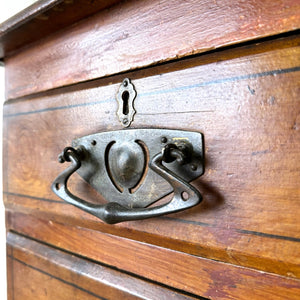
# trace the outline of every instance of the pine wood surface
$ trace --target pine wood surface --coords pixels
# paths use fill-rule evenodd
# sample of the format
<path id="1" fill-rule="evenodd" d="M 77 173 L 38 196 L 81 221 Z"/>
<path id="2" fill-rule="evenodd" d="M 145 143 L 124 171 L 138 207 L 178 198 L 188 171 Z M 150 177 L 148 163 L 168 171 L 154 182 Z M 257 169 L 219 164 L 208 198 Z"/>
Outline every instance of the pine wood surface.
<path id="1" fill-rule="evenodd" d="M 7 239 L 8 248 L 7 253 L 8 265 L 14 264 L 10 268 L 10 283 L 13 284 L 12 294 L 8 299 L 57 299 L 81 299 L 152 299 L 150 300 L 159 299 L 165 300 L 174 299 L 195 299 L 195 297 L 185 295 L 167 288 L 131 276 L 73 255 L 65 252 L 39 243 L 13 233 L 9 233 Z"/>
<path id="2" fill-rule="evenodd" d="M 249 299 L 250 294 L 252 299 L 299 299 L 300 293 L 300 280 L 285 277 L 206 259 L 163 248 L 110 235 L 95 231 L 73 226 L 68 226 L 50 221 L 37 219 L 31 216 L 14 213 L 7 216 L 12 230 L 31 236 L 37 240 L 88 258 L 127 271 L 180 290 L 211 299 Z"/>
<path id="3" fill-rule="evenodd" d="M 293 278 L 300 278 L 299 178 L 299 120 L 299 38 L 297 36 L 229 50 L 218 52 L 139 71 L 108 78 L 25 98 L 20 101 L 8 101 L 4 109 L 5 134 L 4 139 L 4 196 L 7 210 L 37 216 L 42 219 L 84 227 L 204 257 L 275 273 Z M 123 77 L 131 78 L 136 87 L 138 95 L 134 105 L 137 111 L 132 127 L 137 128 L 151 127 L 193 130 L 204 133 L 206 154 L 206 173 L 193 183 L 203 193 L 204 201 L 201 205 L 177 214 L 143 221 L 129 222 L 111 226 L 61 201 L 50 190 L 50 185 L 54 179 L 66 166 L 57 163 L 57 156 L 74 138 L 98 132 L 122 129 L 115 115 L 117 104 L 114 98 Z M 89 201 L 104 202 L 79 178 L 74 176 L 70 188 Z M 41 235 L 39 227 L 33 227 L 24 233 L 30 235 Z M 196 286 L 187 291 L 194 293 Z M 23 232 L 22 226 L 18 225 L 17 229 Z M 187 290 L 179 284 L 176 288 Z M 8 220 L 8 229 L 13 224 Z M 53 237 L 53 245 L 58 242 Z"/>
<path id="4" fill-rule="evenodd" d="M 299 0 L 277 0 L 269 1 L 261 0 L 235 1 L 229 0 L 223 1 L 195 0 L 185 1 L 155 0 L 139 1 L 133 0 L 123 2 L 72 25 L 33 44 L 21 49 L 13 55 L 5 57 L 4 61 L 7 68 L 6 79 L 7 100 L 42 91 L 135 69 L 166 61 L 175 59 L 242 42 L 295 30 L 300 28 L 300 11 Z"/>

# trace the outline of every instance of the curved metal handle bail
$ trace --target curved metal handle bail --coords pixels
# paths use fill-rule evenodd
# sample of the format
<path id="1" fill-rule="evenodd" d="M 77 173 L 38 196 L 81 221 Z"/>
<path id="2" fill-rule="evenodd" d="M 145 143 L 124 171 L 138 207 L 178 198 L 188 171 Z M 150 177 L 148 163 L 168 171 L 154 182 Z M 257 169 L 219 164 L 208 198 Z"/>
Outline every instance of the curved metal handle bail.
<path id="1" fill-rule="evenodd" d="M 150 162 L 150 168 L 170 183 L 174 191 L 174 197 L 168 203 L 158 206 L 147 208 L 138 208 L 130 209 L 123 206 L 116 202 L 110 202 L 104 205 L 93 204 L 82 199 L 74 195 L 68 190 L 67 184 L 69 177 L 81 167 L 80 152 L 70 147 L 65 149 L 64 154 L 59 158 L 60 162 L 70 161 L 71 165 L 58 176 L 54 181 L 51 187 L 54 193 L 65 201 L 99 218 L 105 222 L 111 224 L 119 223 L 124 221 L 137 220 L 160 216 L 166 214 L 177 212 L 191 207 L 196 205 L 202 201 L 202 195 L 190 184 L 165 167 L 162 163 L 164 157 L 164 153 L 157 153 Z"/>

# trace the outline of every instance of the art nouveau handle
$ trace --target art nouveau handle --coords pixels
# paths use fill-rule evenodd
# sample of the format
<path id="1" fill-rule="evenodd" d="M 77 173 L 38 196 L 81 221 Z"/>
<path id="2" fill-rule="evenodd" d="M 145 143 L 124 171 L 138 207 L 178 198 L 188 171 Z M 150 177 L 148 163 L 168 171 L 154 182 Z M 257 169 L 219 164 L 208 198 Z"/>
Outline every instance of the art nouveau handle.
<path id="1" fill-rule="evenodd" d="M 172 200 L 165 204 L 149 208 L 135 208 L 131 209 L 123 206 L 116 202 L 110 202 L 104 205 L 99 205 L 88 202 L 74 195 L 68 190 L 67 184 L 69 177 L 81 167 L 80 152 L 70 147 L 69 147 L 64 150 L 64 155 L 60 157 L 60 162 L 68 161 L 72 164 L 58 176 L 54 181 L 52 185 L 52 189 L 54 193 L 65 201 L 99 218 L 105 222 L 111 224 L 119 223 L 124 221 L 137 220 L 160 216 L 166 214 L 177 212 L 194 206 L 202 201 L 202 196 L 194 187 L 165 167 L 162 163 L 166 155 L 166 151 L 156 154 L 151 160 L 149 165 L 152 170 L 169 182 L 173 189 L 174 193 Z M 171 154 L 178 162 L 183 161 L 183 153 L 177 149 L 172 149 Z"/>

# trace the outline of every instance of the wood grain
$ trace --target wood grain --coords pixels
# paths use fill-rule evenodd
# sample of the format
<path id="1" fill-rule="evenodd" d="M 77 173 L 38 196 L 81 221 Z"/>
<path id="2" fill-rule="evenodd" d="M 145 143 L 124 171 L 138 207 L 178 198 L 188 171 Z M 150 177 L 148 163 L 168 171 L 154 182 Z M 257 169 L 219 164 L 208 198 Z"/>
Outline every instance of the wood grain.
<path id="1" fill-rule="evenodd" d="M 237 1 L 228 0 L 224 1 L 194 0 L 184 1 L 154 0 L 140 1 L 132 0 L 123 2 L 62 30 L 43 39 L 11 56 L 5 58 L 6 70 L 6 98 L 11 99 L 38 92 L 139 68 L 170 60 L 175 59 L 242 42 L 291 31 L 300 28 L 300 11 L 299 0 L 281 0 L 267 1 L 263 0 Z"/>
<path id="2" fill-rule="evenodd" d="M 78 0 L 41 0 L 36 2 L 8 20 L 0 24 L 0 59 L 10 55 L 18 49 L 36 41 L 46 36 L 73 24 L 99 11 L 107 8 L 120 1 L 121 0 L 98 0 L 94 1 Z"/>
<path id="3" fill-rule="evenodd" d="M 128 275 L 120 272 L 61 251 L 36 242 L 13 233 L 9 233 L 7 239 L 9 253 L 7 257 L 10 264 L 14 265 L 8 269 L 13 273 L 13 279 L 9 283 L 14 285 L 9 291 L 14 294 L 8 299 L 107 299 L 170 299 L 196 299 L 193 297 L 187 296 L 180 293 Z"/>
<path id="4" fill-rule="evenodd" d="M 212 299 L 249 299 L 250 294 L 252 299 L 298 299 L 300 295 L 300 280 L 293 279 L 262 272 L 189 255 L 155 246 L 109 235 L 94 231 L 72 226 L 72 227 L 49 221 L 44 221 L 28 216 L 14 213 L 9 215 L 10 226 L 14 230 L 23 234 L 29 234 L 40 241 L 56 246 L 89 258 L 139 275 L 175 288 L 184 290 L 191 293 Z"/>
<path id="5" fill-rule="evenodd" d="M 56 162 L 58 153 L 75 138 L 93 133 L 121 128 L 115 114 L 117 106 L 114 96 L 124 75 L 97 81 L 27 98 L 21 102 L 8 101 L 5 107 L 5 125 L 7 129 L 7 136 L 4 142 L 8 146 L 6 158 L 7 172 L 6 208 L 11 211 L 17 211 L 65 223 L 94 229 L 193 254 L 292 277 L 300 278 L 299 200 L 300 196 L 299 185 L 299 127 L 299 38 L 295 37 L 199 57 L 125 75 L 132 78 L 138 92 L 135 104 L 137 114 L 132 127 L 139 128 L 150 127 L 183 129 L 204 132 L 206 148 L 206 174 L 193 184 L 204 194 L 204 202 L 199 206 L 184 212 L 151 220 L 130 222 L 114 226 L 110 226 L 54 197 L 49 187 L 54 179 L 65 167 Z M 75 176 L 70 189 L 84 198 L 97 203 L 102 202 L 81 179 Z"/>
<path id="6" fill-rule="evenodd" d="M 7 269 L 6 267 L 7 275 L 7 299 L 9 300 L 13 299 L 13 290 L 14 286 L 13 285 L 14 281 L 13 274 L 13 262 L 11 258 L 12 251 L 11 247 L 6 246 L 6 254 L 7 252 L 6 259 L 6 263 Z"/>

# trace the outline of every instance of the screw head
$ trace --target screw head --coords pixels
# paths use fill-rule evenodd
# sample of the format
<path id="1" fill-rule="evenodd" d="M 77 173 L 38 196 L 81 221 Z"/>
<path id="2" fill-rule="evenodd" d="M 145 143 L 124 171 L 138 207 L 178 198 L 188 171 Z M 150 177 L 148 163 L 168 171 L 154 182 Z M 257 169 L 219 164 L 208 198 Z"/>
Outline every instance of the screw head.
<path id="1" fill-rule="evenodd" d="M 128 84 L 128 80 L 126 78 L 123 82 L 123 86 L 126 87 Z"/>
<path id="2" fill-rule="evenodd" d="M 126 118 L 124 118 L 122 122 L 124 126 L 128 126 L 129 124 L 129 120 Z"/>
<path id="3" fill-rule="evenodd" d="M 167 143 L 168 139 L 166 137 L 162 137 L 161 140 L 162 143 Z"/>
<path id="4" fill-rule="evenodd" d="M 197 169 L 197 165 L 193 164 L 191 166 L 191 170 L 194 171 L 198 170 Z"/>

